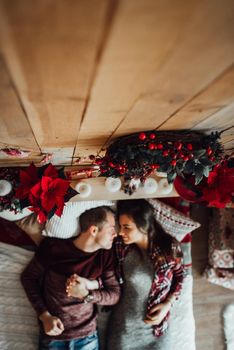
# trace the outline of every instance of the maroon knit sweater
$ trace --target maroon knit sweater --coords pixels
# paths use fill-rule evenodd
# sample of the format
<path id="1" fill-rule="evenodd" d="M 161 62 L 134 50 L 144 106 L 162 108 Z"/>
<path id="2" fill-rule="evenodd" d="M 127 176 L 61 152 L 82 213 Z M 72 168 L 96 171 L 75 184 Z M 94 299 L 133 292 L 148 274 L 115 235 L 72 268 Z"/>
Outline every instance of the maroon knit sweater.
<path id="1" fill-rule="evenodd" d="M 120 294 L 120 288 L 114 273 L 113 264 L 113 251 L 101 249 L 93 253 L 87 253 L 77 248 L 74 244 L 72 239 L 65 239 L 48 238 L 43 240 L 35 256 L 21 275 L 21 281 L 28 297 L 38 315 L 47 310 L 54 316 L 59 317 L 63 323 L 64 327 L 63 333 L 58 336 L 48 336 L 43 332 L 43 328 L 41 323 L 41 331 L 45 339 L 53 339 L 68 340 L 87 336 L 96 330 L 96 311 L 95 304 L 106 305 L 112 305 L 118 302 Z M 81 302 L 76 298 L 68 297 L 66 293 L 66 279 L 75 273 L 85 278 L 94 279 L 101 278 L 103 286 L 102 289 L 96 290 L 91 292 L 95 299 L 90 303 L 85 303 Z"/>

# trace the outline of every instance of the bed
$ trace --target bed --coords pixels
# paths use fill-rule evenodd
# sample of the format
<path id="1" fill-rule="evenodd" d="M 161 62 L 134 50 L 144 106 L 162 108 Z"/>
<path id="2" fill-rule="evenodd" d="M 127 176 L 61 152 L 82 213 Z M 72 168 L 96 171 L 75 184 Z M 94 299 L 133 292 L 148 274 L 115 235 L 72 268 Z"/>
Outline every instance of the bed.
<path id="1" fill-rule="evenodd" d="M 38 325 L 35 313 L 27 299 L 20 281 L 20 274 L 32 257 L 34 253 L 35 246 L 34 241 L 30 239 L 25 243 L 27 227 L 23 225 L 24 231 L 11 222 L 1 219 L 1 237 L 5 237 L 5 241 L 0 243 L 0 350 L 20 350 L 24 349 L 31 350 L 37 350 L 38 329 Z M 172 312 L 170 326 L 170 331 L 173 337 L 175 350 L 195 350 L 195 325 L 193 313 L 192 296 L 192 291 L 193 279 L 191 273 L 191 240 L 186 240 L 181 246 L 185 256 L 185 263 L 187 270 L 187 274 L 184 281 L 182 293 L 178 302 L 174 306 Z M 43 230 L 43 235 L 48 236 L 59 237 L 64 239 L 76 235 L 79 228 L 78 218 L 82 211 L 95 206 L 103 205 L 116 205 L 111 201 L 96 201 L 86 202 L 72 202 L 67 204 L 61 219 L 55 216 L 42 228 L 37 226 L 37 230 Z M 156 209 L 157 220 L 167 222 L 167 231 L 173 231 L 178 240 L 181 241 L 200 225 L 199 224 L 165 204 L 155 200 L 154 203 Z M 98 316 L 99 321 L 98 326 L 100 331 L 102 345 L 105 335 L 105 324 L 109 317 L 108 313 L 100 312 Z M 12 235 L 18 238 L 14 241 L 7 242 L 7 237 L 12 237 Z M 168 226 L 167 216 L 171 218 L 171 224 Z M 36 233 L 30 228 L 28 232 Z"/>

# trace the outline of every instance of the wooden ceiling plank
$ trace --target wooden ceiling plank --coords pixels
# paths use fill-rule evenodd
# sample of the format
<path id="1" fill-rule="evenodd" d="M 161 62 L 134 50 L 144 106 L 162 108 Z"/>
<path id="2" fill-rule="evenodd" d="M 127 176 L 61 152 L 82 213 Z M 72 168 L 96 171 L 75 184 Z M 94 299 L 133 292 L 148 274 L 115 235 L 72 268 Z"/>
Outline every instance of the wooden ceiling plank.
<path id="1" fill-rule="evenodd" d="M 187 103 L 197 94 L 208 86 L 233 63 L 234 52 L 233 39 L 234 35 L 233 16 L 233 0 L 215 1 L 175 1 L 171 2 L 159 1 L 150 1 L 138 0 L 133 2 L 121 1 L 99 69 L 99 73 L 92 89 L 91 98 L 79 136 L 77 147 L 82 151 L 82 145 L 91 133 L 95 133 L 98 139 L 104 139 L 100 149 L 107 139 L 113 134 L 112 138 L 126 134 L 146 129 L 156 129 L 174 113 Z M 113 121 L 113 115 L 116 111 L 116 117 Z M 108 121 L 108 112 L 111 117 Z M 118 110 L 123 112 L 117 114 Z M 96 141 L 95 146 L 99 146 Z"/>
<path id="2" fill-rule="evenodd" d="M 194 1 L 192 5 L 182 0 L 176 1 L 176 5 L 162 1 L 158 1 L 150 0 L 146 2 L 142 0 L 133 1 L 120 1 L 120 2 L 111 30 L 111 34 L 105 48 L 97 75 L 91 93 L 90 102 L 88 106 L 83 124 L 81 128 L 77 146 L 82 150 L 82 145 L 92 132 L 96 134 L 98 139 L 103 134 L 102 142 L 111 136 L 116 127 L 119 125 L 139 97 L 155 71 L 159 70 L 164 60 L 174 46 L 180 33 L 181 28 L 176 29 L 188 12 L 192 11 L 196 5 Z M 95 146 L 100 148 L 102 143 L 100 143 Z M 161 50 L 157 50 L 160 46 Z"/>
<path id="3" fill-rule="evenodd" d="M 232 65 L 224 74 L 201 93 L 190 101 L 186 106 L 179 110 L 175 115 L 162 125 L 160 129 L 169 130 L 199 128 L 211 128 L 213 124 L 212 119 L 213 119 L 213 115 L 224 109 L 228 112 L 230 104 L 234 103 L 234 66 Z M 225 119 L 225 114 L 223 110 L 222 114 Z M 229 118 L 231 122 L 231 115 Z"/>
<path id="4" fill-rule="evenodd" d="M 225 143 L 224 144 L 225 153 L 226 151 L 227 153 L 232 155 L 233 158 L 234 154 L 234 139 L 233 139 L 229 141 Z"/>
<path id="5" fill-rule="evenodd" d="M 4 0 L 1 4 L 0 32 L 2 37 L 2 51 L 27 114 L 34 133 L 42 151 L 47 152 L 53 149 L 56 153 L 56 148 L 64 146 L 66 155 L 71 160 L 76 142 L 82 116 L 90 85 L 102 34 L 108 2 L 107 0 L 78 1 L 74 0 L 69 1 L 63 0 L 23 0 L 19 1 L 15 0 L 10 1 Z"/>
<path id="6" fill-rule="evenodd" d="M 196 125 L 193 129 L 194 130 L 207 130 L 205 131 L 211 130 L 216 131 L 214 130 L 220 131 L 228 128 L 234 125 L 234 121 L 233 117 L 234 113 L 234 102 L 230 104 L 219 109 L 218 111 Z"/>
<path id="7" fill-rule="evenodd" d="M 168 129 L 168 127 L 164 127 L 163 122 L 168 118 L 176 111 L 187 103 L 195 95 L 205 88 L 229 67 L 233 63 L 234 51 L 233 41 L 234 37 L 233 15 L 230 14 L 230 9 L 234 10 L 233 2 L 228 0 L 224 4 L 218 1 L 214 2 L 208 1 L 197 2 L 197 7 L 190 15 L 188 22 L 186 18 L 179 24 L 184 33 L 179 37 L 173 50 L 167 58 L 164 64 L 156 74 L 150 85 L 145 92 L 145 96 L 139 99 L 118 130 L 120 134 L 129 130 L 133 127 L 133 131 L 144 129 L 144 125 L 148 124 L 148 129 L 158 128 L 161 129 Z"/>
<path id="8" fill-rule="evenodd" d="M 0 104 L 0 142 L 4 144 L 9 147 L 20 147 L 36 151 L 40 153 L 40 150 L 36 142 L 30 126 L 20 103 L 8 73 L 7 69 L 3 60 L 0 55 L 0 97 L 1 95 Z"/>

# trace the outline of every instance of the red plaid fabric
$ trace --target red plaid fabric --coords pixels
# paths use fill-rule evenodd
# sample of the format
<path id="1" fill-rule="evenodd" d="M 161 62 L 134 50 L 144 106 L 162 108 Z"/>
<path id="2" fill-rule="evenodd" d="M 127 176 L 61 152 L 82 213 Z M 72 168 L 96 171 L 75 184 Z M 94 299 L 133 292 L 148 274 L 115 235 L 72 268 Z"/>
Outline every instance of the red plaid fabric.
<path id="1" fill-rule="evenodd" d="M 182 283 L 184 278 L 184 269 L 181 263 L 181 259 L 177 259 L 169 257 L 170 256 L 165 257 L 161 252 L 157 246 L 154 250 L 151 256 L 155 272 L 148 298 L 148 311 L 154 306 L 159 304 L 165 301 L 169 294 L 173 294 L 178 298 L 182 287 Z M 169 311 L 160 324 L 156 326 L 153 326 L 153 332 L 156 337 L 158 337 L 164 334 L 168 327 L 168 320 L 170 315 Z"/>
<path id="2" fill-rule="evenodd" d="M 154 269 L 154 277 L 149 293 L 147 306 L 149 311 L 153 306 L 161 303 L 166 300 L 167 296 L 170 294 L 174 294 L 178 298 L 181 290 L 184 277 L 184 268 L 181 262 L 181 258 L 173 258 L 168 256 L 164 256 L 160 250 L 159 247 L 155 247 L 150 255 Z M 123 265 L 125 257 L 130 247 L 131 246 L 126 246 L 120 237 L 118 237 L 115 242 L 115 247 L 117 259 L 117 272 L 118 278 L 120 283 L 124 283 L 123 269 Z M 158 337 L 164 334 L 168 327 L 168 320 L 170 315 L 170 311 L 168 313 L 160 324 L 156 326 L 153 326 L 153 334 Z M 181 252 L 178 253 L 181 255 Z"/>

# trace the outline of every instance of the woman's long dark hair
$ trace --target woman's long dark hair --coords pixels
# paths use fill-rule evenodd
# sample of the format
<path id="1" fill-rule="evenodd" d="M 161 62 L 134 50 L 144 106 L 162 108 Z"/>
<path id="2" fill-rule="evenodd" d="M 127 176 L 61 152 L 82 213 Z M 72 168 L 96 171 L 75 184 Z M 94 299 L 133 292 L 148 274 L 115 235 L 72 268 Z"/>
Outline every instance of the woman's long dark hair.
<path id="1" fill-rule="evenodd" d="M 117 202 L 117 213 L 118 219 L 120 215 L 126 215 L 132 218 L 138 229 L 147 232 L 149 241 L 149 246 L 148 248 L 150 253 L 152 252 L 154 247 L 159 247 L 164 254 L 168 255 L 172 255 L 172 237 L 167 234 L 163 229 L 159 223 L 155 220 L 154 209 L 149 202 L 143 199 L 136 200 L 122 200 Z"/>

